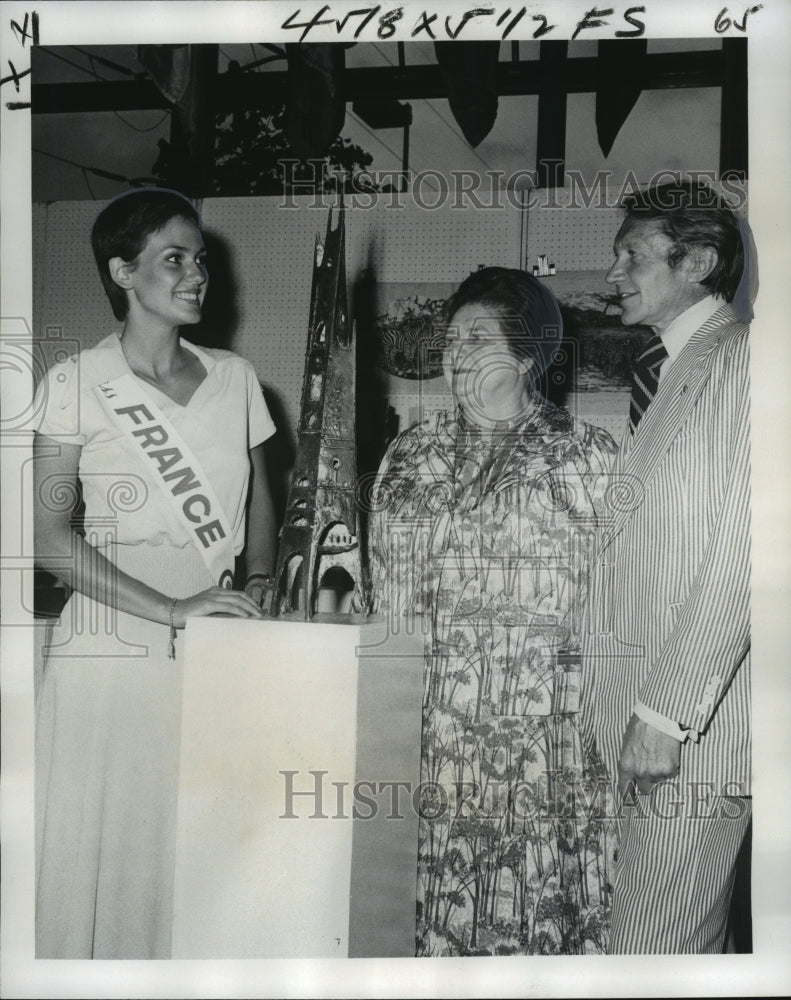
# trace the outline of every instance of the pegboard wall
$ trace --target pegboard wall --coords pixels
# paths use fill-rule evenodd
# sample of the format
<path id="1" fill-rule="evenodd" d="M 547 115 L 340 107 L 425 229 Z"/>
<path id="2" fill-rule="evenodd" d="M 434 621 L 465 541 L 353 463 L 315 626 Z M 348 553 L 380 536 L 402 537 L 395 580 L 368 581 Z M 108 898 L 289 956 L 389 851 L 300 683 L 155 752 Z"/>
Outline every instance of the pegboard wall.
<path id="1" fill-rule="evenodd" d="M 205 199 L 200 208 L 210 253 L 210 291 L 207 300 L 221 320 L 222 335 L 211 342 L 236 352 L 253 362 L 278 426 L 293 443 L 299 414 L 315 236 L 326 231 L 328 210 L 308 197 L 295 199 L 288 209 L 276 198 L 238 199 Z M 543 208 L 531 210 L 528 220 L 514 207 L 485 211 L 459 210 L 444 206 L 430 211 L 403 200 L 397 208 L 388 200 L 369 208 L 349 207 L 346 213 L 346 264 L 350 296 L 364 271 L 383 282 L 459 282 L 480 265 L 520 266 L 525 254 L 529 270 L 537 252 L 548 253 L 560 269 L 607 268 L 618 215 L 614 210 L 573 211 Z M 117 326 L 96 271 L 90 246 L 90 229 L 100 205 L 95 202 L 63 202 L 34 206 L 33 225 L 34 337 L 56 344 L 59 338 L 69 353 L 93 346 Z M 403 428 L 418 414 L 446 407 L 449 399 L 442 379 L 423 384 L 392 379 L 386 391 Z M 608 394 L 620 428 L 622 406 L 613 394 Z M 581 416 L 589 418 L 593 399 L 580 399 Z M 603 414 L 595 421 L 606 426 L 614 415 Z"/>
<path id="2" fill-rule="evenodd" d="M 543 206 L 531 209 L 526 216 L 526 254 L 524 265 L 530 272 L 539 254 L 546 254 L 548 262 L 554 263 L 557 271 L 597 270 L 606 271 L 611 265 L 613 258 L 612 248 L 614 239 L 622 219 L 622 212 L 617 208 L 607 206 L 586 208 L 567 205 L 563 207 L 549 207 Z M 563 202 L 568 200 L 569 192 L 564 189 L 551 199 Z"/>
<path id="3" fill-rule="evenodd" d="M 61 336 L 70 353 L 93 346 L 117 326 L 97 272 L 90 245 L 90 230 L 99 208 L 96 202 L 63 202 L 33 207 L 33 304 L 34 338 L 53 340 Z"/>

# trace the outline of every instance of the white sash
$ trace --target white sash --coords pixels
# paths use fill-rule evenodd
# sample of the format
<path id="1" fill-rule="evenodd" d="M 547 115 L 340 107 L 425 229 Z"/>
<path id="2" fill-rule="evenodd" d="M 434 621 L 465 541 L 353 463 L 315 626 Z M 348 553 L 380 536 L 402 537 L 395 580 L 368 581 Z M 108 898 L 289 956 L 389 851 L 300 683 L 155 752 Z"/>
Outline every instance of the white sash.
<path id="1" fill-rule="evenodd" d="M 216 583 L 225 588 L 232 587 L 234 559 L 232 530 L 209 481 L 191 450 L 170 422 L 128 372 L 92 387 L 111 422 L 134 443 L 135 451 L 146 465 L 146 482 L 154 480 L 191 542 L 195 544 Z"/>

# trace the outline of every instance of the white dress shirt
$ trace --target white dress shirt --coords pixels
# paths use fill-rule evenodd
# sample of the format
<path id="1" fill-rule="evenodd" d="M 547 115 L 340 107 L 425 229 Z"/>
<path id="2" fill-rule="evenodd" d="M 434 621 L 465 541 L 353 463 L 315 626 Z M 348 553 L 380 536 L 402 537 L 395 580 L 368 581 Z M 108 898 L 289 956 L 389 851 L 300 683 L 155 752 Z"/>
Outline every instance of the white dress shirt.
<path id="1" fill-rule="evenodd" d="M 709 295 L 694 304 L 674 319 L 660 335 L 668 356 L 660 372 L 660 379 L 663 370 L 675 360 L 697 330 L 701 328 L 710 317 L 725 304 L 725 299 Z"/>

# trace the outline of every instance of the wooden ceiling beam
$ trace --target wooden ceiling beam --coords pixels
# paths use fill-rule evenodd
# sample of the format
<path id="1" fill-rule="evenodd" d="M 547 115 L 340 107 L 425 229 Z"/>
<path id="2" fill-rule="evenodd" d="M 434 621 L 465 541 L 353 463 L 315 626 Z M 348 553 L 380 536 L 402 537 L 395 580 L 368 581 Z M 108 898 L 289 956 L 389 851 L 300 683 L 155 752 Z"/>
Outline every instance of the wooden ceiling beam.
<path id="1" fill-rule="evenodd" d="M 142 76 L 131 81 L 43 84 L 32 83 L 32 113 L 37 114 L 80 113 L 165 109 L 170 106 L 151 81 Z M 399 100 L 439 99 L 447 98 L 447 89 L 438 65 L 417 65 L 400 67 L 352 68 L 345 71 L 343 82 L 344 98 L 349 102 L 362 97 L 367 99 L 388 98 Z M 725 60 L 721 49 L 680 53 L 654 53 L 646 56 L 643 90 L 722 86 L 725 81 Z M 216 96 L 218 109 L 255 108 L 272 101 L 285 102 L 289 80 L 285 71 L 218 74 Z M 499 63 L 497 75 L 497 91 L 501 97 L 535 95 L 547 91 L 540 60 Z M 565 61 L 563 74 L 552 84 L 565 94 L 595 92 L 598 78 L 598 59 L 594 57 L 570 58 Z"/>

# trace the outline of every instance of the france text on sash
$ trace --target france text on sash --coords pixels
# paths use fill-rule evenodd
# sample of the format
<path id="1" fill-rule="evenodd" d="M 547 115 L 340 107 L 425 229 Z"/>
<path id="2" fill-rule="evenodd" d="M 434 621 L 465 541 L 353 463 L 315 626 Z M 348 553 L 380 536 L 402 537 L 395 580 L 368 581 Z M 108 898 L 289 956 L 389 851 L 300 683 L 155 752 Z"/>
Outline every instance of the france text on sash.
<path id="1" fill-rule="evenodd" d="M 145 404 L 138 403 L 114 409 L 116 414 L 133 422 L 137 427 L 131 431 L 143 452 L 151 459 L 167 490 L 176 498 L 184 497 L 181 506 L 184 516 L 192 525 L 191 529 L 205 550 L 227 536 L 219 519 L 213 516 L 212 508 L 203 486 L 190 465 L 186 464 L 181 449 L 169 444 L 170 435 L 151 413 Z"/>

